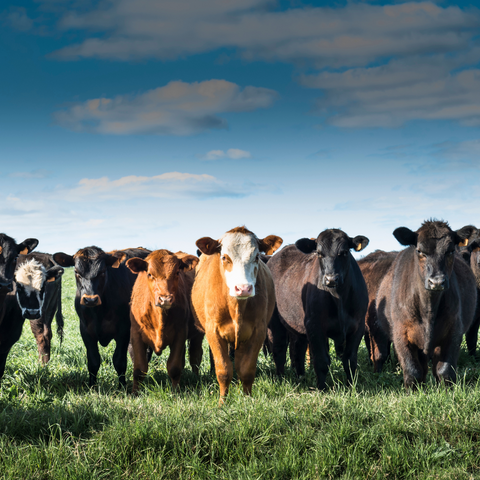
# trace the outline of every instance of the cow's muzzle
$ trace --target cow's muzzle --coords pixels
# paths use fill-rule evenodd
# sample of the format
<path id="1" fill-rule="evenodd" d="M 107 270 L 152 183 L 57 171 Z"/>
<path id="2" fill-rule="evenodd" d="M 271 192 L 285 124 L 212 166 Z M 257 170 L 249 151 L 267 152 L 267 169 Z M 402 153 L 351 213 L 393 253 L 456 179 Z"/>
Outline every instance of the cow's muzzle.
<path id="1" fill-rule="evenodd" d="M 93 307 L 101 305 L 102 303 L 100 296 L 98 294 L 96 295 L 83 295 L 80 302 L 81 305 L 89 307 Z"/>
<path id="2" fill-rule="evenodd" d="M 235 285 L 234 290 L 234 296 L 241 299 L 244 298 L 248 298 L 252 296 L 253 292 L 253 285 L 249 284 L 243 284 L 241 285 Z"/>
<path id="3" fill-rule="evenodd" d="M 156 306 L 161 308 L 167 310 L 171 308 L 174 301 L 174 295 L 167 295 L 165 296 L 158 296 L 155 303 Z"/>
<path id="4" fill-rule="evenodd" d="M 24 318 L 28 319 L 29 320 L 36 320 L 40 318 L 41 318 L 41 311 L 37 309 L 26 309 L 24 313 Z"/>
<path id="5" fill-rule="evenodd" d="M 339 274 L 325 274 L 323 280 L 323 284 L 329 288 L 333 288 L 339 285 L 340 281 L 340 277 Z"/>

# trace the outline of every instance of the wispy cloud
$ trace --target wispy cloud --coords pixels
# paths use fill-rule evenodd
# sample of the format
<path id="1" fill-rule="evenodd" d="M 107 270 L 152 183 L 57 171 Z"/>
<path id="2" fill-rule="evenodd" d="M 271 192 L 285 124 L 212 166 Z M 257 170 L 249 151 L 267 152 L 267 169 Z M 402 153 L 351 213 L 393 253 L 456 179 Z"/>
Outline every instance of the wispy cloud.
<path id="1" fill-rule="evenodd" d="M 226 151 L 220 150 L 212 150 L 208 152 L 204 155 L 199 158 L 203 158 L 202 159 L 211 161 L 225 158 L 234 159 L 251 158 L 252 156 L 250 152 L 239 149 L 235 149 L 231 148 Z"/>
<path id="2" fill-rule="evenodd" d="M 9 174 L 9 177 L 17 178 L 30 179 L 41 179 L 49 177 L 51 174 L 51 172 L 47 170 L 42 169 L 38 169 L 38 170 L 19 172 L 13 172 Z"/>
<path id="3" fill-rule="evenodd" d="M 271 106 L 277 97 L 277 93 L 270 89 L 251 86 L 242 88 L 234 83 L 223 80 L 209 80 L 209 81 L 189 83 L 178 81 L 173 81 L 164 86 L 136 95 L 120 95 L 114 98 L 96 98 L 69 107 L 54 114 L 57 123 L 70 130 L 115 135 L 147 134 L 166 135 L 192 135 L 211 129 L 227 128 L 227 121 L 217 115 L 226 112 L 235 112 L 250 111 Z"/>
<path id="4" fill-rule="evenodd" d="M 21 7 L 10 7 L 9 11 L 4 13 L 0 16 L 0 20 L 4 19 L 3 20 L 3 24 L 17 30 L 24 32 L 31 30 L 33 26 L 33 20 L 28 16 L 25 8 Z"/>
<path id="5" fill-rule="evenodd" d="M 426 53 L 454 51 L 468 46 L 473 31 L 478 30 L 479 11 L 475 9 L 464 11 L 455 6 L 443 7 L 430 2 L 409 2 L 385 6 L 351 2 L 344 8 L 312 7 L 294 8 L 284 11 L 275 10 L 276 5 L 266 0 L 232 0 L 228 2 L 217 0 L 165 0 L 161 2 L 154 0 L 112 0 L 89 10 L 81 9 L 70 3 L 60 23 L 60 28 L 67 30 L 83 30 L 92 36 L 81 43 L 63 48 L 55 54 L 61 58 L 92 57 L 124 60 L 154 57 L 163 59 L 204 52 L 226 47 L 239 49 L 245 58 L 275 60 L 294 62 L 308 60 L 318 67 L 360 66 L 380 58 Z"/>

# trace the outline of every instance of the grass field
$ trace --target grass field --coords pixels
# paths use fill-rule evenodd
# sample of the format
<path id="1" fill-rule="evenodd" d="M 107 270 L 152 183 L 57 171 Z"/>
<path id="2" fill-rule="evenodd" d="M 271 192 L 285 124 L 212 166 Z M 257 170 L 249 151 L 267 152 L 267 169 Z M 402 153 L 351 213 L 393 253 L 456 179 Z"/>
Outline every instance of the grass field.
<path id="1" fill-rule="evenodd" d="M 381 375 L 373 375 L 363 342 L 359 356 L 359 374 L 354 388 L 343 387 L 345 378 L 339 360 L 332 361 L 328 392 L 321 393 L 310 387 L 315 384 L 314 373 L 309 370 L 303 383 L 297 382 L 287 367 L 288 377 L 281 383 L 275 378 L 273 362 L 261 354 L 252 398 L 243 396 L 240 385 L 235 382 L 225 406 L 218 409 L 219 390 L 215 377 L 209 374 L 208 355 L 204 355 L 201 378 L 197 379 L 187 367 L 182 377 L 180 394 L 172 394 L 165 367 L 166 355 L 153 358 L 143 393 L 136 398 L 116 388 L 117 379 L 111 360 L 113 344 L 102 351 L 104 360 L 99 375 L 99 386 L 93 390 L 87 388 L 86 357 L 73 304 L 75 290 L 73 272 L 69 268 L 64 275 L 63 299 L 65 320 L 65 338 L 62 347 L 54 335 L 52 359 L 47 368 L 39 365 L 35 342 L 27 321 L 21 338 L 11 351 L 0 391 L 0 479 L 173 479 L 218 478 L 222 479 L 411 478 L 459 479 L 480 478 L 480 367 L 463 350 L 459 363 L 459 384 L 451 389 L 437 388 L 430 374 L 426 388 L 413 394 L 404 392 L 400 368 L 392 361 Z M 129 360 L 127 380 L 131 389 L 132 366 Z"/>

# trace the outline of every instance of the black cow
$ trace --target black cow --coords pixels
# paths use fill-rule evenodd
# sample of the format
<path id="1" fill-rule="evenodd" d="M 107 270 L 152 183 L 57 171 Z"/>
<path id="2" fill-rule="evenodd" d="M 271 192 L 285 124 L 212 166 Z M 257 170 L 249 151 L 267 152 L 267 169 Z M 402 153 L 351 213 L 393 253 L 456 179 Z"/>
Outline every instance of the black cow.
<path id="1" fill-rule="evenodd" d="M 57 325 L 57 332 L 60 338 L 60 343 L 63 339 L 63 329 L 64 321 L 62 313 L 61 292 L 61 278 L 64 272 L 63 268 L 54 263 L 52 255 L 44 253 L 35 252 L 27 255 L 22 255 L 18 257 L 15 273 L 15 280 L 16 296 L 23 318 L 30 320 L 30 326 L 36 340 L 40 359 L 45 365 L 50 359 L 52 331 L 51 324 L 55 315 Z"/>
<path id="2" fill-rule="evenodd" d="M 398 358 L 403 370 L 405 388 L 415 387 L 426 380 L 429 359 L 433 359 L 432 370 L 437 381 L 442 380 L 452 384 L 456 379 L 456 368 L 462 336 L 469 329 L 474 317 L 477 296 L 474 277 L 470 269 L 461 256 L 455 253 L 455 245 L 464 245 L 477 231 L 475 227 L 467 226 L 453 232 L 446 222 L 430 220 L 424 222 L 416 232 L 404 227 L 397 228 L 393 233 L 396 239 L 407 248 L 398 254 L 381 283 L 376 297 L 377 315 L 380 335 L 375 340 L 378 347 L 375 370 L 380 372 L 388 353 L 388 341 L 393 341 Z"/>
<path id="3" fill-rule="evenodd" d="M 0 381 L 4 374 L 7 356 L 13 344 L 17 342 L 21 335 L 24 321 L 23 316 L 15 314 L 20 312 L 16 301 L 14 289 L 14 274 L 17 258 L 20 253 L 30 253 L 38 244 L 38 240 L 33 238 L 27 239 L 18 245 L 14 239 L 4 234 L 0 234 Z"/>
<path id="4" fill-rule="evenodd" d="M 61 252 L 54 254 L 53 258 L 58 264 L 64 267 L 74 266 L 77 288 L 75 302 L 76 311 L 80 319 L 80 330 L 87 352 L 87 361 L 89 373 L 89 386 L 95 385 L 101 361 L 98 345 L 107 346 L 111 340 L 115 340 L 116 346 L 113 357 L 113 363 L 118 375 L 120 385 L 126 387 L 125 374 L 127 366 L 127 353 L 130 337 L 130 308 L 129 304 L 133 285 L 137 277 L 125 265 L 125 261 L 129 258 L 136 257 L 145 258 L 151 251 L 142 248 L 121 250 L 108 253 L 97 247 L 91 246 L 79 250 L 75 255 L 71 256 Z"/>
<path id="5" fill-rule="evenodd" d="M 376 309 L 376 297 L 380 284 L 398 254 L 398 251 L 388 252 L 378 250 L 357 261 L 361 270 L 367 286 L 369 301 L 365 321 L 365 342 L 370 358 L 375 366 L 376 364 L 375 359 L 379 355 L 377 346 L 374 340 L 382 333 L 378 331 L 378 325 Z"/>
<path id="6" fill-rule="evenodd" d="M 339 229 L 330 229 L 322 232 L 315 240 L 304 238 L 297 241 L 295 245 L 287 246 L 268 261 L 275 283 L 277 306 L 269 326 L 269 335 L 272 345 L 277 374 L 283 375 L 289 333 L 290 339 L 291 356 L 297 375 L 303 375 L 305 371 L 305 352 L 309 344 L 310 354 L 317 378 L 318 389 L 324 389 L 330 360 L 328 338 L 333 338 L 337 354 L 341 357 L 348 382 L 351 382 L 357 366 L 357 355 L 358 347 L 364 333 L 365 317 L 368 300 L 367 288 L 359 267 L 350 252 L 352 248 L 361 252 L 368 244 L 369 240 L 363 236 L 351 238 Z"/>

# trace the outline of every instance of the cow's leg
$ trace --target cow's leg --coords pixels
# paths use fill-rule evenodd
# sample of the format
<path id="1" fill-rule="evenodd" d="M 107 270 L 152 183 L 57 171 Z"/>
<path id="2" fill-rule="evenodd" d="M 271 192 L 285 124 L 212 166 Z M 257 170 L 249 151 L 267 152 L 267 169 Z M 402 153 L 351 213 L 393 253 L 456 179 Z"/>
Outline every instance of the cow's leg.
<path id="1" fill-rule="evenodd" d="M 268 325 L 267 335 L 271 346 L 274 361 L 276 369 L 276 374 L 279 376 L 283 376 L 285 367 L 287 348 L 289 343 L 289 336 L 286 329 L 280 320 L 276 306 L 274 312 Z"/>
<path id="2" fill-rule="evenodd" d="M 478 308 L 474 321 L 468 330 L 465 335 L 468 352 L 470 355 L 474 356 L 476 352 L 478 333 L 480 325 L 480 308 L 476 307 Z M 480 299 L 479 302 L 480 304 Z"/>
<path id="3" fill-rule="evenodd" d="M 134 360 L 133 371 L 133 384 L 132 393 L 136 394 L 138 390 L 140 385 L 143 381 L 148 370 L 147 345 L 139 338 L 135 338 L 132 333 L 131 346 Z"/>
<path id="4" fill-rule="evenodd" d="M 306 352 L 308 345 L 308 341 L 306 335 L 296 334 L 298 335 L 290 335 L 290 344 L 292 365 L 295 370 L 297 376 L 302 378 L 305 374 L 305 358 Z"/>
<path id="5" fill-rule="evenodd" d="M 387 334 L 377 324 L 375 327 L 370 326 L 369 336 L 370 336 L 371 359 L 372 359 L 374 366 L 374 373 L 381 373 L 384 364 L 387 360 L 389 356 L 390 350 L 391 342 Z"/>
<path id="6" fill-rule="evenodd" d="M 454 332 L 446 337 L 440 346 L 435 349 L 432 361 L 432 368 L 434 376 L 437 382 L 443 381 L 447 384 L 452 384 L 456 382 L 456 370 L 461 341 L 461 335 Z"/>
<path id="7" fill-rule="evenodd" d="M 394 343 L 398 358 L 403 371 L 404 385 L 406 389 L 415 388 L 420 384 L 424 382 L 426 377 L 426 373 L 428 368 L 428 360 L 423 352 L 419 352 L 419 348 L 415 345 L 408 342 L 406 332 L 399 332 L 394 332 Z"/>
<path id="8" fill-rule="evenodd" d="M 347 336 L 346 341 L 345 348 L 342 356 L 342 360 L 343 366 L 347 379 L 347 383 L 351 385 L 356 372 L 357 366 L 357 358 L 359 345 L 361 341 L 364 334 L 363 321 L 362 318 L 362 323 L 356 331 L 350 335 Z"/>
<path id="9" fill-rule="evenodd" d="M 237 348 L 235 352 L 235 368 L 242 383 L 243 389 L 245 395 L 251 395 L 252 387 L 255 377 L 258 355 L 263 345 L 265 336 L 265 331 L 261 332 L 260 331 L 249 340 L 249 341 L 241 343 Z"/>
<path id="10" fill-rule="evenodd" d="M 129 337 L 125 338 L 119 335 L 116 340 L 116 347 L 113 356 L 113 364 L 116 371 L 118 375 L 119 385 L 121 387 L 126 388 L 126 380 L 125 376 L 127 367 L 127 357 L 129 342 Z"/>
<path id="11" fill-rule="evenodd" d="M 182 335 L 181 338 L 177 338 L 175 342 L 170 346 L 170 353 L 169 357 L 167 361 L 167 371 L 172 383 L 172 388 L 175 392 L 178 388 L 179 380 L 185 364 L 185 345 L 186 339 Z"/>
<path id="12" fill-rule="evenodd" d="M 199 333 L 194 335 L 190 340 L 189 345 L 189 362 L 193 373 L 198 376 L 203 354 L 203 342 L 204 334 Z"/>
<path id="13" fill-rule="evenodd" d="M 43 323 L 43 319 L 42 318 L 38 319 L 29 321 L 31 329 L 36 341 L 39 356 L 39 360 L 44 364 L 48 363 L 50 356 L 50 342 L 52 337 L 51 332 L 51 328 L 48 332 L 48 327 Z"/>
<path id="14" fill-rule="evenodd" d="M 308 338 L 310 355 L 317 378 L 317 385 L 318 389 L 323 390 L 326 388 L 326 379 L 330 362 L 330 357 L 328 352 L 329 348 L 328 338 L 324 334 L 324 333 L 317 328 L 311 327 L 309 329 L 307 325 L 307 336 Z"/>
<path id="15" fill-rule="evenodd" d="M 3 377 L 5 371 L 7 356 L 8 356 L 8 352 L 4 353 L 0 353 L 0 384 Z"/>
<path id="16" fill-rule="evenodd" d="M 98 343 L 93 339 L 91 337 L 81 323 L 80 330 L 83 341 L 87 351 L 87 365 L 89 373 L 89 387 L 96 385 L 97 379 L 97 374 L 101 363 L 101 359 L 98 347 Z"/>
<path id="17" fill-rule="evenodd" d="M 223 339 L 217 335 L 213 329 L 206 329 L 206 335 L 212 354 L 214 360 L 216 376 L 220 387 L 220 404 L 224 403 L 224 399 L 228 393 L 229 386 L 233 376 L 233 366 L 228 354 L 228 343 Z"/>

